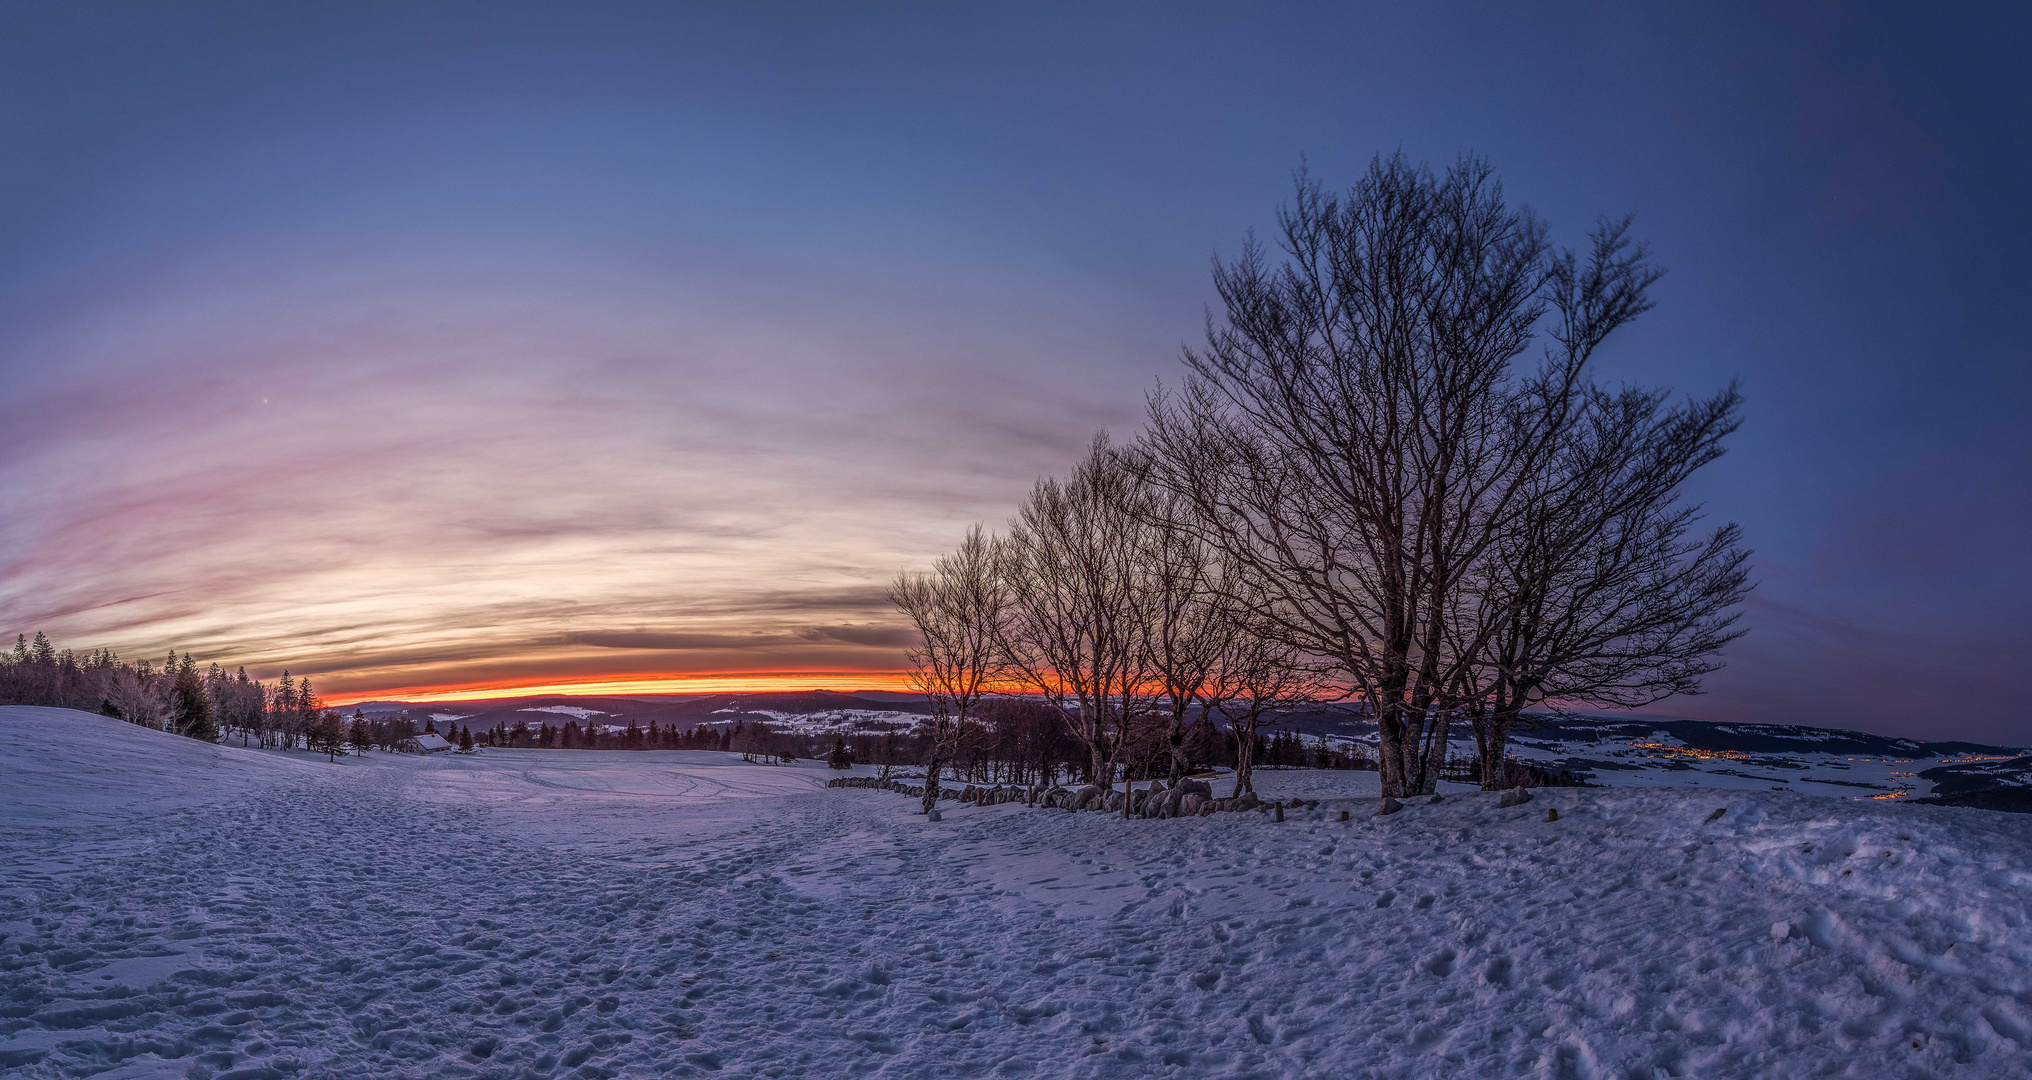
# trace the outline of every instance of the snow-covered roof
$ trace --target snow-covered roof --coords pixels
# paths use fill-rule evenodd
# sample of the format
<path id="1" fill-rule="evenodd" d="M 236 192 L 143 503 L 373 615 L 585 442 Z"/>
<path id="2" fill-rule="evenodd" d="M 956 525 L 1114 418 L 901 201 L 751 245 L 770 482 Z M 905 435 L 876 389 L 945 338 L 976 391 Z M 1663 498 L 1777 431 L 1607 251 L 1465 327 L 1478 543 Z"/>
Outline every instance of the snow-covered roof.
<path id="1" fill-rule="evenodd" d="M 424 753 L 428 753 L 453 749 L 452 744 L 436 733 L 424 733 L 414 737 L 419 749 Z"/>

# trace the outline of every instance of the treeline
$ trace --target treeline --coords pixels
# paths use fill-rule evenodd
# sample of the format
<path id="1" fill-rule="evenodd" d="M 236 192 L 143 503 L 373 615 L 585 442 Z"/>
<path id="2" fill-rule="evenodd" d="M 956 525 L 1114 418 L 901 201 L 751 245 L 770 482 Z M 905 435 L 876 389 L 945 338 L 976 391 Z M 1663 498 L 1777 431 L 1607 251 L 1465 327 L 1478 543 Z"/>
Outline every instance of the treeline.
<path id="1" fill-rule="evenodd" d="M 928 572 L 902 575 L 890 595 L 922 636 L 910 659 L 932 711 L 925 808 L 937 798 L 939 771 L 999 734 L 982 713 L 995 692 L 1017 687 L 1050 703 L 1053 729 L 1082 750 L 1081 779 L 1104 786 L 1163 762 L 1176 778 L 1232 731 L 1239 791 L 1246 791 L 1259 727 L 1291 706 L 1334 697 L 1359 701 L 1376 724 L 1383 795 L 1428 795 L 1448 769 L 1449 737 L 1459 724 L 1472 729 L 1483 786 L 1502 787 L 1519 775 L 1506 744 L 1524 709 L 1547 702 L 1631 707 L 1697 691 L 1739 629 L 1736 606 L 1750 586 L 1736 526 L 1704 530 L 1680 490 L 1740 423 L 1736 389 L 1677 403 L 1665 391 L 1597 383 L 1589 364 L 1606 339 L 1649 308 L 1658 273 L 1623 221 L 1602 223 L 1581 252 L 1557 249 L 1529 210 L 1509 205 L 1485 163 L 1466 158 L 1441 176 L 1393 157 L 1380 160 L 1343 196 L 1300 176 L 1294 203 L 1279 213 L 1279 252 L 1250 246 L 1214 271 L 1226 318 L 1210 321 L 1205 346 L 1187 351 L 1184 382 L 1150 396 L 1145 433 L 1126 446 L 1101 436 L 1066 476 L 1041 479 L 999 535 L 978 527 Z"/>
<path id="2" fill-rule="evenodd" d="M 324 706 L 308 677 L 297 679 L 286 672 L 272 684 L 250 678 L 243 667 L 230 672 L 215 663 L 201 668 L 193 655 L 170 652 L 159 668 L 147 659 L 127 663 L 105 648 L 81 654 L 57 647 L 40 631 L 32 639 L 20 634 L 13 649 L 0 653 L 0 704 L 41 705 L 90 711 L 143 726 L 209 742 L 237 738 L 242 744 L 287 750 L 301 748 L 336 755 L 370 741 L 391 747 L 415 733 L 406 723 L 398 735 L 393 724 L 369 725 L 357 712 L 352 722 Z"/>
<path id="3" fill-rule="evenodd" d="M 503 723 L 472 737 L 476 745 L 505 748 L 632 750 L 732 750 L 735 731 L 697 727 L 681 730 L 673 726 L 660 726 L 653 720 L 644 728 L 631 718 L 623 728 L 590 723 L 583 725 L 574 720 L 557 725 L 541 722 L 534 726 L 519 720 L 511 725 Z"/>

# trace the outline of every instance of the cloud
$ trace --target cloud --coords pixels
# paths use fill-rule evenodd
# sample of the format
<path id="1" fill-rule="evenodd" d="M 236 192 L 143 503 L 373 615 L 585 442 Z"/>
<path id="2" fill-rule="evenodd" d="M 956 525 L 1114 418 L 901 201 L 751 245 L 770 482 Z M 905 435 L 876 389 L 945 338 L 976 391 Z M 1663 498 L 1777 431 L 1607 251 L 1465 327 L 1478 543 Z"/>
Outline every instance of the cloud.
<path id="1" fill-rule="evenodd" d="M 745 635 L 636 632 L 624 633 L 589 633 L 568 635 L 566 641 L 608 649 L 670 651 L 748 649 L 794 643 L 805 639 L 792 635 L 749 634 Z"/>

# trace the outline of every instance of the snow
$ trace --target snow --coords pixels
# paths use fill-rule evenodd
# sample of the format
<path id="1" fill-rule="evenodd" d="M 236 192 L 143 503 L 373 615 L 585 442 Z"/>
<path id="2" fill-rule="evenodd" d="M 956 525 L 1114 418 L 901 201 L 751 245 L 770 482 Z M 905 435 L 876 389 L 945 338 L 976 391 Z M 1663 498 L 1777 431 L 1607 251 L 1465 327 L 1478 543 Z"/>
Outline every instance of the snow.
<path id="1" fill-rule="evenodd" d="M 548 706 L 528 706 L 518 711 L 527 712 L 539 712 L 569 715 L 582 720 L 589 717 L 609 715 L 603 711 L 578 706 L 556 705 Z"/>
<path id="2" fill-rule="evenodd" d="M 475 756 L 374 754 L 337 761 L 200 744 L 82 714 L 6 707 L 0 721 L 0 1068 L 24 1077 L 1016 1076 L 1413 1077 L 2023 1077 L 2032 1054 L 2032 838 L 2012 815 L 1766 791 L 1549 789 L 1512 811 L 1466 789 L 1374 818 L 1374 773 L 1261 773 L 1264 796 L 1324 800 L 1277 823 L 1258 813 L 1163 821 L 949 802 L 935 825 L 909 813 L 916 800 L 867 789 L 825 789 L 822 765 L 760 766 L 712 752 L 489 751 Z"/>

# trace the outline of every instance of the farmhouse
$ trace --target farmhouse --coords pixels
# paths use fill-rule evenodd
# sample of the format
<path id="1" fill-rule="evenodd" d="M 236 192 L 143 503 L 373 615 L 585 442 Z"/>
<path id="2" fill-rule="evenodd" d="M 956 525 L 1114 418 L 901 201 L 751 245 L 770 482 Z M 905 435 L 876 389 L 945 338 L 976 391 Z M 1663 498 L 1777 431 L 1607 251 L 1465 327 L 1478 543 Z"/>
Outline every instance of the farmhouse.
<path id="1" fill-rule="evenodd" d="M 454 750 L 454 745 L 438 734 L 431 731 L 404 739 L 398 746 L 399 751 L 410 753 L 430 754 Z"/>

